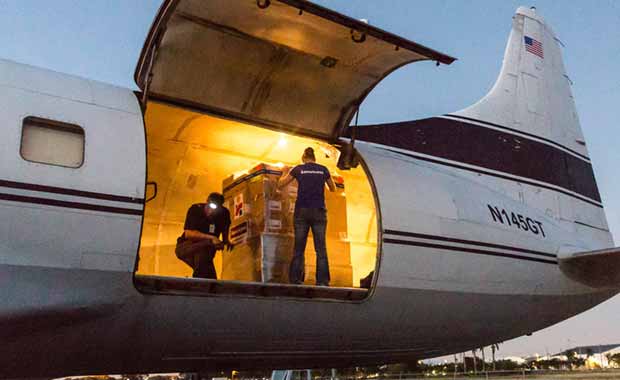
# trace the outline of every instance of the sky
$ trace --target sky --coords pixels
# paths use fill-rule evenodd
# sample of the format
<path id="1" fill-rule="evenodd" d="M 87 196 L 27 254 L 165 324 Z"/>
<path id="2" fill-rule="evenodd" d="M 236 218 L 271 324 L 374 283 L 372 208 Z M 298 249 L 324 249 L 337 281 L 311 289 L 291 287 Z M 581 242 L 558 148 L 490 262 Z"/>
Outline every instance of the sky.
<path id="1" fill-rule="evenodd" d="M 429 62 L 412 64 L 396 71 L 376 87 L 361 106 L 360 124 L 413 120 L 459 110 L 477 101 L 491 88 L 499 72 L 513 14 L 519 5 L 535 6 L 565 46 L 564 59 L 568 74 L 574 84 L 572 89 L 610 227 L 618 245 L 620 239 L 620 178 L 617 167 L 620 162 L 620 68 L 620 1 L 610 0 L 587 1 L 583 0 L 543 1 L 449 0 L 319 0 L 318 3 L 353 17 L 367 19 L 371 24 L 458 58 L 452 65 L 438 67 Z M 0 57 L 134 89 L 133 73 L 144 40 L 161 1 L 155 0 L 0 0 Z M 587 312 L 527 337 L 523 337 L 504 342 L 500 347 L 499 356 L 554 353 L 572 346 L 592 344 L 620 343 L 620 295 Z"/>

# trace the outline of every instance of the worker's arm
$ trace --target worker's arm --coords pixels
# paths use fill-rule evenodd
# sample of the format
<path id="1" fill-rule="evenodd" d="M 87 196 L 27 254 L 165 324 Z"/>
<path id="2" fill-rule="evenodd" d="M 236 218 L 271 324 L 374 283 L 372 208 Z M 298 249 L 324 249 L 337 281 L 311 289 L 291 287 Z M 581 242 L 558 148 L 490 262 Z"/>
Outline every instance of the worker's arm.
<path id="1" fill-rule="evenodd" d="M 232 251 L 234 247 L 234 245 L 230 242 L 229 238 L 230 222 L 229 220 L 228 222 L 225 226 L 222 233 L 222 240 L 224 247 L 227 251 Z"/>
<path id="2" fill-rule="evenodd" d="M 331 176 L 326 180 L 326 182 L 330 191 L 333 192 L 336 190 L 336 187 L 334 182 Z"/>
<path id="3" fill-rule="evenodd" d="M 221 244 L 220 240 L 214 236 L 207 234 L 201 232 L 196 230 L 184 230 L 184 235 L 186 239 L 193 240 L 210 240 L 214 245 Z"/>
<path id="4" fill-rule="evenodd" d="M 287 186 L 288 185 L 296 178 L 292 176 L 289 169 L 289 171 L 287 171 L 285 175 L 283 172 L 282 178 L 281 176 L 277 184 L 277 188 L 280 189 Z"/>

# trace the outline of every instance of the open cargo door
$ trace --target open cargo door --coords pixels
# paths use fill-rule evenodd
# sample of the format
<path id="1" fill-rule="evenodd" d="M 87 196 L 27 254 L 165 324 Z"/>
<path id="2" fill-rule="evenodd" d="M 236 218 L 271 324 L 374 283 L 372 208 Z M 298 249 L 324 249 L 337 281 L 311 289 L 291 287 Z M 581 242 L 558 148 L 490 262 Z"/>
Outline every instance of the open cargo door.
<path id="1" fill-rule="evenodd" d="M 392 71 L 408 63 L 423 60 L 431 60 L 447 64 L 455 60 L 451 57 L 317 5 L 300 0 L 167 0 L 163 4 L 147 38 L 135 74 L 136 83 L 149 98 L 248 123 L 328 140 L 335 139 L 342 128 L 348 125 L 357 107 L 374 86 Z"/>

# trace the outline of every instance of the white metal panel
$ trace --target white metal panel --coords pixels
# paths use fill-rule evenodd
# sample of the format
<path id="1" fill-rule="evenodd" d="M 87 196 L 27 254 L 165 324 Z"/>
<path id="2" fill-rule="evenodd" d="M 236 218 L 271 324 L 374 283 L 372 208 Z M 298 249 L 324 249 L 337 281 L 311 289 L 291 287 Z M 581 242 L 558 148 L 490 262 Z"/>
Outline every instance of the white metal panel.
<path id="1" fill-rule="evenodd" d="M 382 202 L 382 208 L 386 213 L 383 217 L 384 228 L 407 227 L 416 222 L 412 219 L 399 217 L 403 215 L 418 213 L 425 214 L 430 217 L 457 218 L 458 212 L 449 186 L 445 186 L 447 177 L 441 173 L 443 169 L 427 170 L 428 164 L 424 162 L 382 150 L 373 148 L 369 143 L 357 142 L 358 146 L 364 157 L 368 156 L 373 178 L 376 176 L 377 191 Z"/>
<path id="2" fill-rule="evenodd" d="M 0 168 L 0 211 L 3 221 L 0 225 L 0 260 L 1 264 L 131 271 L 139 243 L 142 205 L 140 201 L 144 196 L 145 166 L 144 130 L 139 105 L 132 91 L 99 84 L 92 86 L 90 81 L 57 73 L 0 60 L 0 103 L 4 105 L 0 115 L 3 138 L 0 160 L 4 164 Z M 32 116 L 80 126 L 84 131 L 84 163 L 77 169 L 27 161 L 20 154 L 23 119 Z M 100 99 L 103 104 L 94 104 L 94 98 Z"/>
<path id="3" fill-rule="evenodd" d="M 141 217 L 137 216 L 125 216 L 82 210 L 78 210 L 42 205 L 37 205 L 0 201 L 0 208 L 3 218 L 10 218 L 10 223 L 0 223 L 0 264 L 68 268 L 84 268 L 88 269 L 132 271 L 138 247 Z M 110 262 L 121 260 L 117 265 L 110 264 Z M 99 257 L 103 255 L 113 255 L 108 258 Z M 91 256 L 97 253 L 98 259 Z M 96 262 L 102 265 L 95 268 Z"/>
<path id="4" fill-rule="evenodd" d="M 553 208 L 556 203 L 553 191 L 499 178 L 469 172 L 464 170 L 426 162 L 389 153 L 375 145 L 359 142 L 356 146 L 365 159 L 378 191 L 384 236 L 378 286 L 444 290 L 498 294 L 567 294 L 588 293 L 589 289 L 565 277 L 554 264 L 472 253 L 468 251 L 447 250 L 430 247 L 394 244 L 384 241 L 395 237 L 385 230 L 394 230 L 433 236 L 437 238 L 398 237 L 403 240 L 469 249 L 490 251 L 501 254 L 517 255 L 554 261 L 552 258 L 512 250 L 510 247 L 554 254 L 566 242 L 588 247 L 596 245 L 585 236 L 576 236 L 571 223 L 568 229 L 544 209 L 542 203 L 550 201 Z M 510 213 L 520 214 L 540 221 L 544 227 L 545 237 L 507 224 L 494 223 L 488 205 L 496 206 Z M 506 187 L 524 188 L 519 193 L 529 193 L 527 200 L 495 189 Z M 447 238 L 501 245 L 509 248 L 486 247 L 453 241 L 440 241 Z"/>
<path id="5" fill-rule="evenodd" d="M 135 95 L 130 90 L 75 76 L 44 69 L 7 60 L 0 58 L 0 85 L 22 89 L 30 92 L 34 92 L 72 100 L 84 103 L 95 104 L 102 107 L 111 108 L 140 115 L 140 109 L 135 107 Z"/>
<path id="6" fill-rule="evenodd" d="M 7 105 L 2 115 L 5 148 L 0 153 L 7 170 L 2 172 L 3 179 L 63 187 L 75 187 L 81 190 L 142 198 L 144 190 L 143 182 L 145 166 L 144 150 L 144 136 L 142 120 L 140 115 L 73 101 L 66 98 L 30 92 L 9 87 L 0 87 L 0 102 Z M 23 119 L 32 116 L 78 125 L 85 130 L 85 148 L 84 163 L 80 168 L 70 169 L 26 161 L 19 155 Z M 138 102 L 134 100 L 134 106 L 138 108 Z"/>

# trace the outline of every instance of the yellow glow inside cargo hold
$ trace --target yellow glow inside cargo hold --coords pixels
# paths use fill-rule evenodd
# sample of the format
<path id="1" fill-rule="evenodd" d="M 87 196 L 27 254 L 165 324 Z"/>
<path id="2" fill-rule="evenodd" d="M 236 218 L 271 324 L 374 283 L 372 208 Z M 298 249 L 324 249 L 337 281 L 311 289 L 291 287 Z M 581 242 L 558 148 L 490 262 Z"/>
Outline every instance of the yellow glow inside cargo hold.
<path id="1" fill-rule="evenodd" d="M 191 277 L 192 269 L 175 256 L 176 239 L 182 234 L 187 209 L 194 203 L 203 203 L 210 192 L 223 192 L 231 214 L 232 228 L 239 232 L 247 214 L 254 218 L 247 223 L 254 223 L 264 215 L 266 226 L 261 225 L 261 237 L 280 236 L 290 244 L 293 234 L 291 228 L 294 198 L 287 198 L 295 189 L 285 189 L 274 199 L 274 185 L 279 177 L 278 170 L 301 164 L 301 155 L 306 147 L 314 148 L 318 164 L 326 166 L 340 185 L 335 193 L 326 192 L 328 222 L 327 245 L 333 286 L 359 287 L 359 281 L 375 269 L 377 254 L 377 217 L 373 192 L 362 165 L 347 171 L 339 170 L 336 165 L 340 152 L 325 142 L 218 118 L 184 109 L 151 102 L 148 106 L 145 118 L 148 153 L 148 181 L 157 183 L 157 196 L 146 204 L 137 274 L 151 276 Z M 228 280 L 272 282 L 263 274 L 252 274 L 251 259 L 243 257 L 243 244 L 252 238 L 252 233 L 240 237 L 237 233 L 236 249 L 231 252 L 218 251 L 214 261 L 219 280 Z M 306 285 L 313 285 L 315 257 L 311 235 L 306 246 Z M 279 242 L 280 255 L 292 254 L 292 246 L 285 247 Z M 256 201 L 262 196 L 267 200 L 266 207 Z M 278 276 L 275 282 L 283 281 L 287 276 Z"/>

